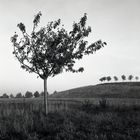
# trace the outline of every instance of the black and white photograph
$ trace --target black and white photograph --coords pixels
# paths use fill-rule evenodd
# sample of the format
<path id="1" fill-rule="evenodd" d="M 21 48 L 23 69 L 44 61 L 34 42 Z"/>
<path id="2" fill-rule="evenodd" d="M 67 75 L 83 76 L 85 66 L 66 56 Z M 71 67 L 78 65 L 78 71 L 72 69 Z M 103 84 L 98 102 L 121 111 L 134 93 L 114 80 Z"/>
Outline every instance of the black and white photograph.
<path id="1" fill-rule="evenodd" d="M 0 0 L 0 140 L 140 140 L 140 0 L 10 0 Z"/>

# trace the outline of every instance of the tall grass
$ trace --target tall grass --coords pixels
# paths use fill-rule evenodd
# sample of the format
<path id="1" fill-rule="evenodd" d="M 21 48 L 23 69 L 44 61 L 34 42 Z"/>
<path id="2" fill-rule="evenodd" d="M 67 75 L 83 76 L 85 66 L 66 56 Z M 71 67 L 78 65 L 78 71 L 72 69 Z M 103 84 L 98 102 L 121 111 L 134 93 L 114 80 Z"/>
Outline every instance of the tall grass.
<path id="1" fill-rule="evenodd" d="M 20 103 L 6 103 L 0 104 L 0 140 L 58 140 L 140 140 L 140 107 L 136 106 L 126 107 L 121 106 L 121 107 L 108 106 L 104 108 L 100 105 L 94 105 L 87 101 L 81 105 L 75 104 L 71 104 L 70 109 L 65 110 L 58 108 L 61 110 L 54 110 L 50 112 L 46 117 L 42 108 L 42 104 Z"/>

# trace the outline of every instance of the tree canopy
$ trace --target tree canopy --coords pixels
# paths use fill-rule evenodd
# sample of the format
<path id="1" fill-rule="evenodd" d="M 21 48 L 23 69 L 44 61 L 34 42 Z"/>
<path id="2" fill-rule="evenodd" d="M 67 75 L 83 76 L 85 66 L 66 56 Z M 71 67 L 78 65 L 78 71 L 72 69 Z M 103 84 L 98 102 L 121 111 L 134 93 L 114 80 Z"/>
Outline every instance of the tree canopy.
<path id="1" fill-rule="evenodd" d="M 33 72 L 38 74 L 42 79 L 46 78 L 50 76 L 54 76 L 60 73 L 64 70 L 72 72 L 81 72 L 84 70 L 83 67 L 81 67 L 77 69 L 74 68 L 75 61 L 78 59 L 82 59 L 83 55 L 87 55 L 92 54 L 104 46 L 106 43 L 99 40 L 96 42 L 89 45 L 88 44 L 88 43 L 85 39 L 89 34 L 91 32 L 91 28 L 90 26 L 86 27 L 87 15 L 85 13 L 78 23 L 74 22 L 72 28 L 72 30 L 68 32 L 61 23 L 61 20 L 59 19 L 55 21 L 48 22 L 47 26 L 45 27 L 37 28 L 40 21 L 41 13 L 40 11 L 35 17 L 33 21 L 33 29 L 31 33 L 29 34 L 27 33 L 25 25 L 22 22 L 17 25 L 22 33 L 22 36 L 19 40 L 17 32 L 14 36 L 11 37 L 12 44 L 13 42 L 14 49 L 13 53 L 20 63 L 22 68 L 29 72 Z"/>
<path id="2" fill-rule="evenodd" d="M 32 92 L 28 91 L 25 93 L 25 97 L 28 98 L 32 98 L 33 96 Z"/>
<path id="3" fill-rule="evenodd" d="M 34 94 L 35 99 L 36 98 L 40 96 L 39 92 L 37 90 Z"/>
<path id="4" fill-rule="evenodd" d="M 23 98 L 23 97 L 22 93 L 17 93 L 16 96 L 16 98 Z"/>

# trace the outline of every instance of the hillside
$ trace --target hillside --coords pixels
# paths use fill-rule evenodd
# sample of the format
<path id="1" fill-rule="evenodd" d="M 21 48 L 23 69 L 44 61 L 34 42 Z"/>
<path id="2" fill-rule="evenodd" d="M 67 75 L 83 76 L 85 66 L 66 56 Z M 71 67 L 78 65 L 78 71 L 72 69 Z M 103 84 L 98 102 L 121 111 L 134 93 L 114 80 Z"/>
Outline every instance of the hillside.
<path id="1" fill-rule="evenodd" d="M 82 87 L 77 88 L 64 91 L 56 93 L 57 94 L 52 94 L 51 97 L 58 98 L 99 98 L 103 97 L 110 98 L 140 98 L 140 82 L 120 82 L 116 83 L 108 83 L 93 85 Z"/>

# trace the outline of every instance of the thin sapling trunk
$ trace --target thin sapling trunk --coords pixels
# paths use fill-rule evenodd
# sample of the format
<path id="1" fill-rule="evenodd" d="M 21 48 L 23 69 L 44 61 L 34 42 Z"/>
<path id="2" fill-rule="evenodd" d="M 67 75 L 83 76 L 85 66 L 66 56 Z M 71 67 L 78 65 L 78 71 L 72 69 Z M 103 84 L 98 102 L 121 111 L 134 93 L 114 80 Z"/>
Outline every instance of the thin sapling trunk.
<path id="1" fill-rule="evenodd" d="M 45 78 L 44 81 L 44 103 L 45 115 L 49 114 L 48 113 L 48 100 L 47 87 L 47 78 Z"/>

